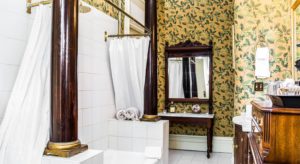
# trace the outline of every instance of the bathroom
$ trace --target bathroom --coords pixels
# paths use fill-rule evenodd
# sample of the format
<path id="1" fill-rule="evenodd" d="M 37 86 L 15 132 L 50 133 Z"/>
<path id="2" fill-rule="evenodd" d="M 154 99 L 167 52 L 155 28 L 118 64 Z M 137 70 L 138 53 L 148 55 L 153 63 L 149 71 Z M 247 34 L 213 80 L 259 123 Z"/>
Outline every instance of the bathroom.
<path id="1" fill-rule="evenodd" d="M 295 66 L 296 61 L 300 59 L 297 46 L 299 32 L 300 0 L 155 0 L 23 0 L 2 0 L 0 4 L 0 17 L 2 21 L 0 31 L 0 164 L 128 164 L 167 164 L 206 163 L 216 164 L 245 163 L 300 163 L 300 148 L 290 149 L 285 155 L 281 149 L 287 150 L 289 145 L 296 144 L 300 136 L 299 132 L 289 133 L 300 124 L 299 111 L 299 88 L 293 84 L 300 79 L 300 75 Z M 296 88 L 294 99 L 285 108 L 273 107 L 268 94 L 284 85 Z M 284 147 L 273 150 L 273 144 L 278 143 Z M 263 155 L 258 155 L 260 145 L 264 149 Z M 288 130 L 279 132 L 283 126 Z M 278 112 L 284 115 L 277 118 Z M 286 122 L 291 124 L 284 125 L 280 122 Z M 123 105 L 129 102 L 131 106 Z M 256 133 L 262 129 L 263 133 Z M 259 140 L 259 145 L 254 143 Z"/>

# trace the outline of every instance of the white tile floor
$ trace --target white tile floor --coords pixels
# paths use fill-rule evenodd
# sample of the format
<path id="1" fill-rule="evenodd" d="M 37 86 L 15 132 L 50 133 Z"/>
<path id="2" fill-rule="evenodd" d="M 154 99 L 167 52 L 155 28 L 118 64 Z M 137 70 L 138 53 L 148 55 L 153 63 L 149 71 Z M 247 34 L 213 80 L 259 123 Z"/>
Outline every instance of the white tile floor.
<path id="1" fill-rule="evenodd" d="M 169 164 L 232 164 L 232 154 L 226 153 L 212 153 L 210 159 L 207 159 L 206 156 L 206 152 L 189 151 L 177 150 L 170 150 L 169 153 Z"/>

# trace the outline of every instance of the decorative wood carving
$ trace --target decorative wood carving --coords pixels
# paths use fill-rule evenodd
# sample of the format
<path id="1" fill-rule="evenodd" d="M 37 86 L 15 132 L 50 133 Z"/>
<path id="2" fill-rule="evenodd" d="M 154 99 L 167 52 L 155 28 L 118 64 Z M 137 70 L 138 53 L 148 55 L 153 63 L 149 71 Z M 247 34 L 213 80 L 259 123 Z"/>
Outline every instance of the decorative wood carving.
<path id="1" fill-rule="evenodd" d="M 193 42 L 189 40 L 188 40 L 184 42 L 181 42 L 175 45 L 169 46 L 169 43 L 166 43 L 166 49 L 171 48 L 181 48 L 179 47 L 183 48 L 186 47 L 184 48 L 191 47 L 189 48 L 196 47 L 212 47 L 212 42 L 209 43 L 209 45 L 206 45 L 201 43 L 197 41 Z"/>

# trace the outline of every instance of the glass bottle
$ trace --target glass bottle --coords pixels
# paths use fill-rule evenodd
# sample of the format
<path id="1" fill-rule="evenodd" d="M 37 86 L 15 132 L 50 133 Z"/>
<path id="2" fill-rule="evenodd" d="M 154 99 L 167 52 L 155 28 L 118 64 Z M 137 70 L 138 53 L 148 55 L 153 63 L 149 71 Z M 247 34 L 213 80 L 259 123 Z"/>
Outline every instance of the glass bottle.
<path id="1" fill-rule="evenodd" d="M 175 113 L 176 112 L 176 108 L 174 103 L 173 100 L 169 106 L 169 113 Z"/>

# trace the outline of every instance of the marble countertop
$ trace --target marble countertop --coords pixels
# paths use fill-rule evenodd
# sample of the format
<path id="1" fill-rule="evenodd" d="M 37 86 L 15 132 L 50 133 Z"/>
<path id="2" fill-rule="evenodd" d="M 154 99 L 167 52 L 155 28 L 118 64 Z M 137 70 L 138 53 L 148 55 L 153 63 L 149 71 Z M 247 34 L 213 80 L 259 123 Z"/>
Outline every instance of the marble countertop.
<path id="1" fill-rule="evenodd" d="M 240 125 L 242 126 L 242 130 L 245 132 L 251 132 L 251 119 L 252 119 L 251 117 L 241 116 L 237 116 L 233 117 L 233 120 L 232 120 L 234 124 Z"/>
<path id="2" fill-rule="evenodd" d="M 190 113 L 158 113 L 158 116 L 171 117 L 182 117 L 197 118 L 214 118 L 214 114 L 202 113 L 198 114 Z"/>

